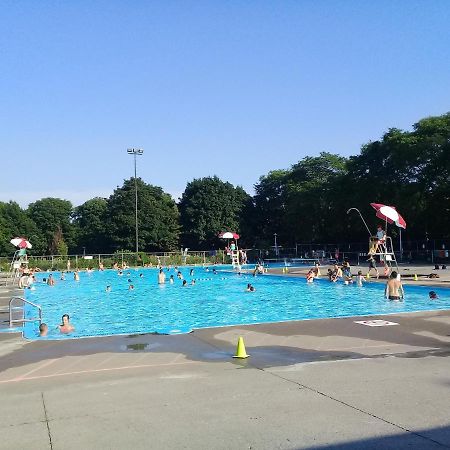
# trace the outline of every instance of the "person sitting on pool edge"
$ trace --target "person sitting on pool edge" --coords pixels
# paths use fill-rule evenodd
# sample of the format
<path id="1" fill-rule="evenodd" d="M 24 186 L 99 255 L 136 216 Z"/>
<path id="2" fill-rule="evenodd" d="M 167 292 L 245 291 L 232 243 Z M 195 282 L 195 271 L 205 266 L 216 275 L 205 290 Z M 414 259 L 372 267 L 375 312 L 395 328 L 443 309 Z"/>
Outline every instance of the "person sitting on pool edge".
<path id="1" fill-rule="evenodd" d="M 404 293 L 403 288 L 401 282 L 397 277 L 397 272 L 393 270 L 386 285 L 385 292 L 385 298 L 388 298 L 389 300 L 400 301 L 404 299 Z"/>
<path id="2" fill-rule="evenodd" d="M 67 334 L 72 332 L 76 330 L 70 322 L 70 318 L 68 314 L 64 314 L 62 317 L 62 323 L 59 325 L 58 326 L 59 331 L 64 334 Z"/>

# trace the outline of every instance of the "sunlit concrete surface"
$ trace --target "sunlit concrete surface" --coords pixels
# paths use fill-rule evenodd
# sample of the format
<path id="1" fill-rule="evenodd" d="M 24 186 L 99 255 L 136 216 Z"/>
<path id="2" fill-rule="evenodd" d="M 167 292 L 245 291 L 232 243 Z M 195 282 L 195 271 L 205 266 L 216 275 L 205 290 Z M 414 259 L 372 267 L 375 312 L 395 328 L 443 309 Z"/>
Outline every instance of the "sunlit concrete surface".
<path id="1" fill-rule="evenodd" d="M 386 327 L 370 327 L 355 323 L 356 318 L 318 320 L 198 330 L 186 335 L 166 336 L 148 335 L 104 337 L 61 341 L 26 341 L 16 334 L 0 334 L 0 399 L 2 410 L 0 449 L 113 449 L 184 448 L 193 449 L 402 448 L 430 449 L 450 447 L 450 311 L 404 314 L 386 317 L 399 325 Z M 243 336 L 249 359 L 233 359 L 238 336 Z"/>

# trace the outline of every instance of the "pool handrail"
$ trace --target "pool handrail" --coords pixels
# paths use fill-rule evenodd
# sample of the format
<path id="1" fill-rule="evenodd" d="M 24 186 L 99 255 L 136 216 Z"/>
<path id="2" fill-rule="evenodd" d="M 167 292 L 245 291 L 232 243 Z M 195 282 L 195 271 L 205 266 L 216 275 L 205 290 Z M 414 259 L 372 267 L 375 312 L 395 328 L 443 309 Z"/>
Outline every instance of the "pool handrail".
<path id="1" fill-rule="evenodd" d="M 42 322 L 42 310 L 41 306 L 29 301 L 22 297 L 16 296 L 15 296 L 10 299 L 9 304 L 9 320 L 10 328 L 13 328 L 13 324 L 16 323 L 32 322 L 39 321 L 39 324 L 43 323 Z M 37 308 L 38 310 L 39 317 L 38 318 L 26 319 L 24 316 L 24 310 L 22 319 L 13 319 L 12 316 L 12 307 L 14 300 L 20 300 L 24 303 L 26 303 L 32 306 Z"/>

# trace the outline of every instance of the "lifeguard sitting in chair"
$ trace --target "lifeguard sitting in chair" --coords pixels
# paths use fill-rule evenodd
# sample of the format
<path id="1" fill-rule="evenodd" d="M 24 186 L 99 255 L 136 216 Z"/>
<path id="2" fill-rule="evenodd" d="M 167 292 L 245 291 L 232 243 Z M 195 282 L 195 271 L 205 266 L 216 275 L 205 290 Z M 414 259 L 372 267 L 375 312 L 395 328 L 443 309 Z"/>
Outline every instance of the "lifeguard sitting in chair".
<path id="1" fill-rule="evenodd" d="M 373 254 L 377 253 L 379 246 L 384 246 L 384 245 L 386 241 L 386 233 L 383 229 L 382 225 L 378 225 L 377 230 L 376 236 L 374 236 L 370 237 L 370 243 L 369 254 Z"/>

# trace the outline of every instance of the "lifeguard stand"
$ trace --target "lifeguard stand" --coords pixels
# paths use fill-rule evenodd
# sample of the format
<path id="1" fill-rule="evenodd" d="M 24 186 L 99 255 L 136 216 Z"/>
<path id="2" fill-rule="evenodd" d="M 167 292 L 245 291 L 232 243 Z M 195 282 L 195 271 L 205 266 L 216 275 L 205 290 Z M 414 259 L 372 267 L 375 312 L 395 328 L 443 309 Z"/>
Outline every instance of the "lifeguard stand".
<path id="1" fill-rule="evenodd" d="M 10 280 L 13 284 L 20 278 L 21 274 L 21 269 L 28 269 L 28 260 L 27 255 L 25 249 L 20 249 L 16 250 L 11 261 L 10 266 L 9 276 L 6 283 L 7 285 Z"/>
<path id="2" fill-rule="evenodd" d="M 386 235 L 384 241 L 379 241 L 377 237 L 371 236 L 369 239 L 369 250 L 368 254 L 374 256 L 379 256 L 380 261 L 384 261 L 385 265 L 389 268 L 389 274 L 392 270 L 393 265 L 398 273 L 399 269 L 395 254 L 393 247 L 392 238 Z"/>
<path id="3" fill-rule="evenodd" d="M 236 248 L 233 250 L 231 250 L 231 254 L 232 264 L 233 269 L 239 269 L 241 268 L 240 264 L 239 255 L 239 250 L 236 243 Z"/>

